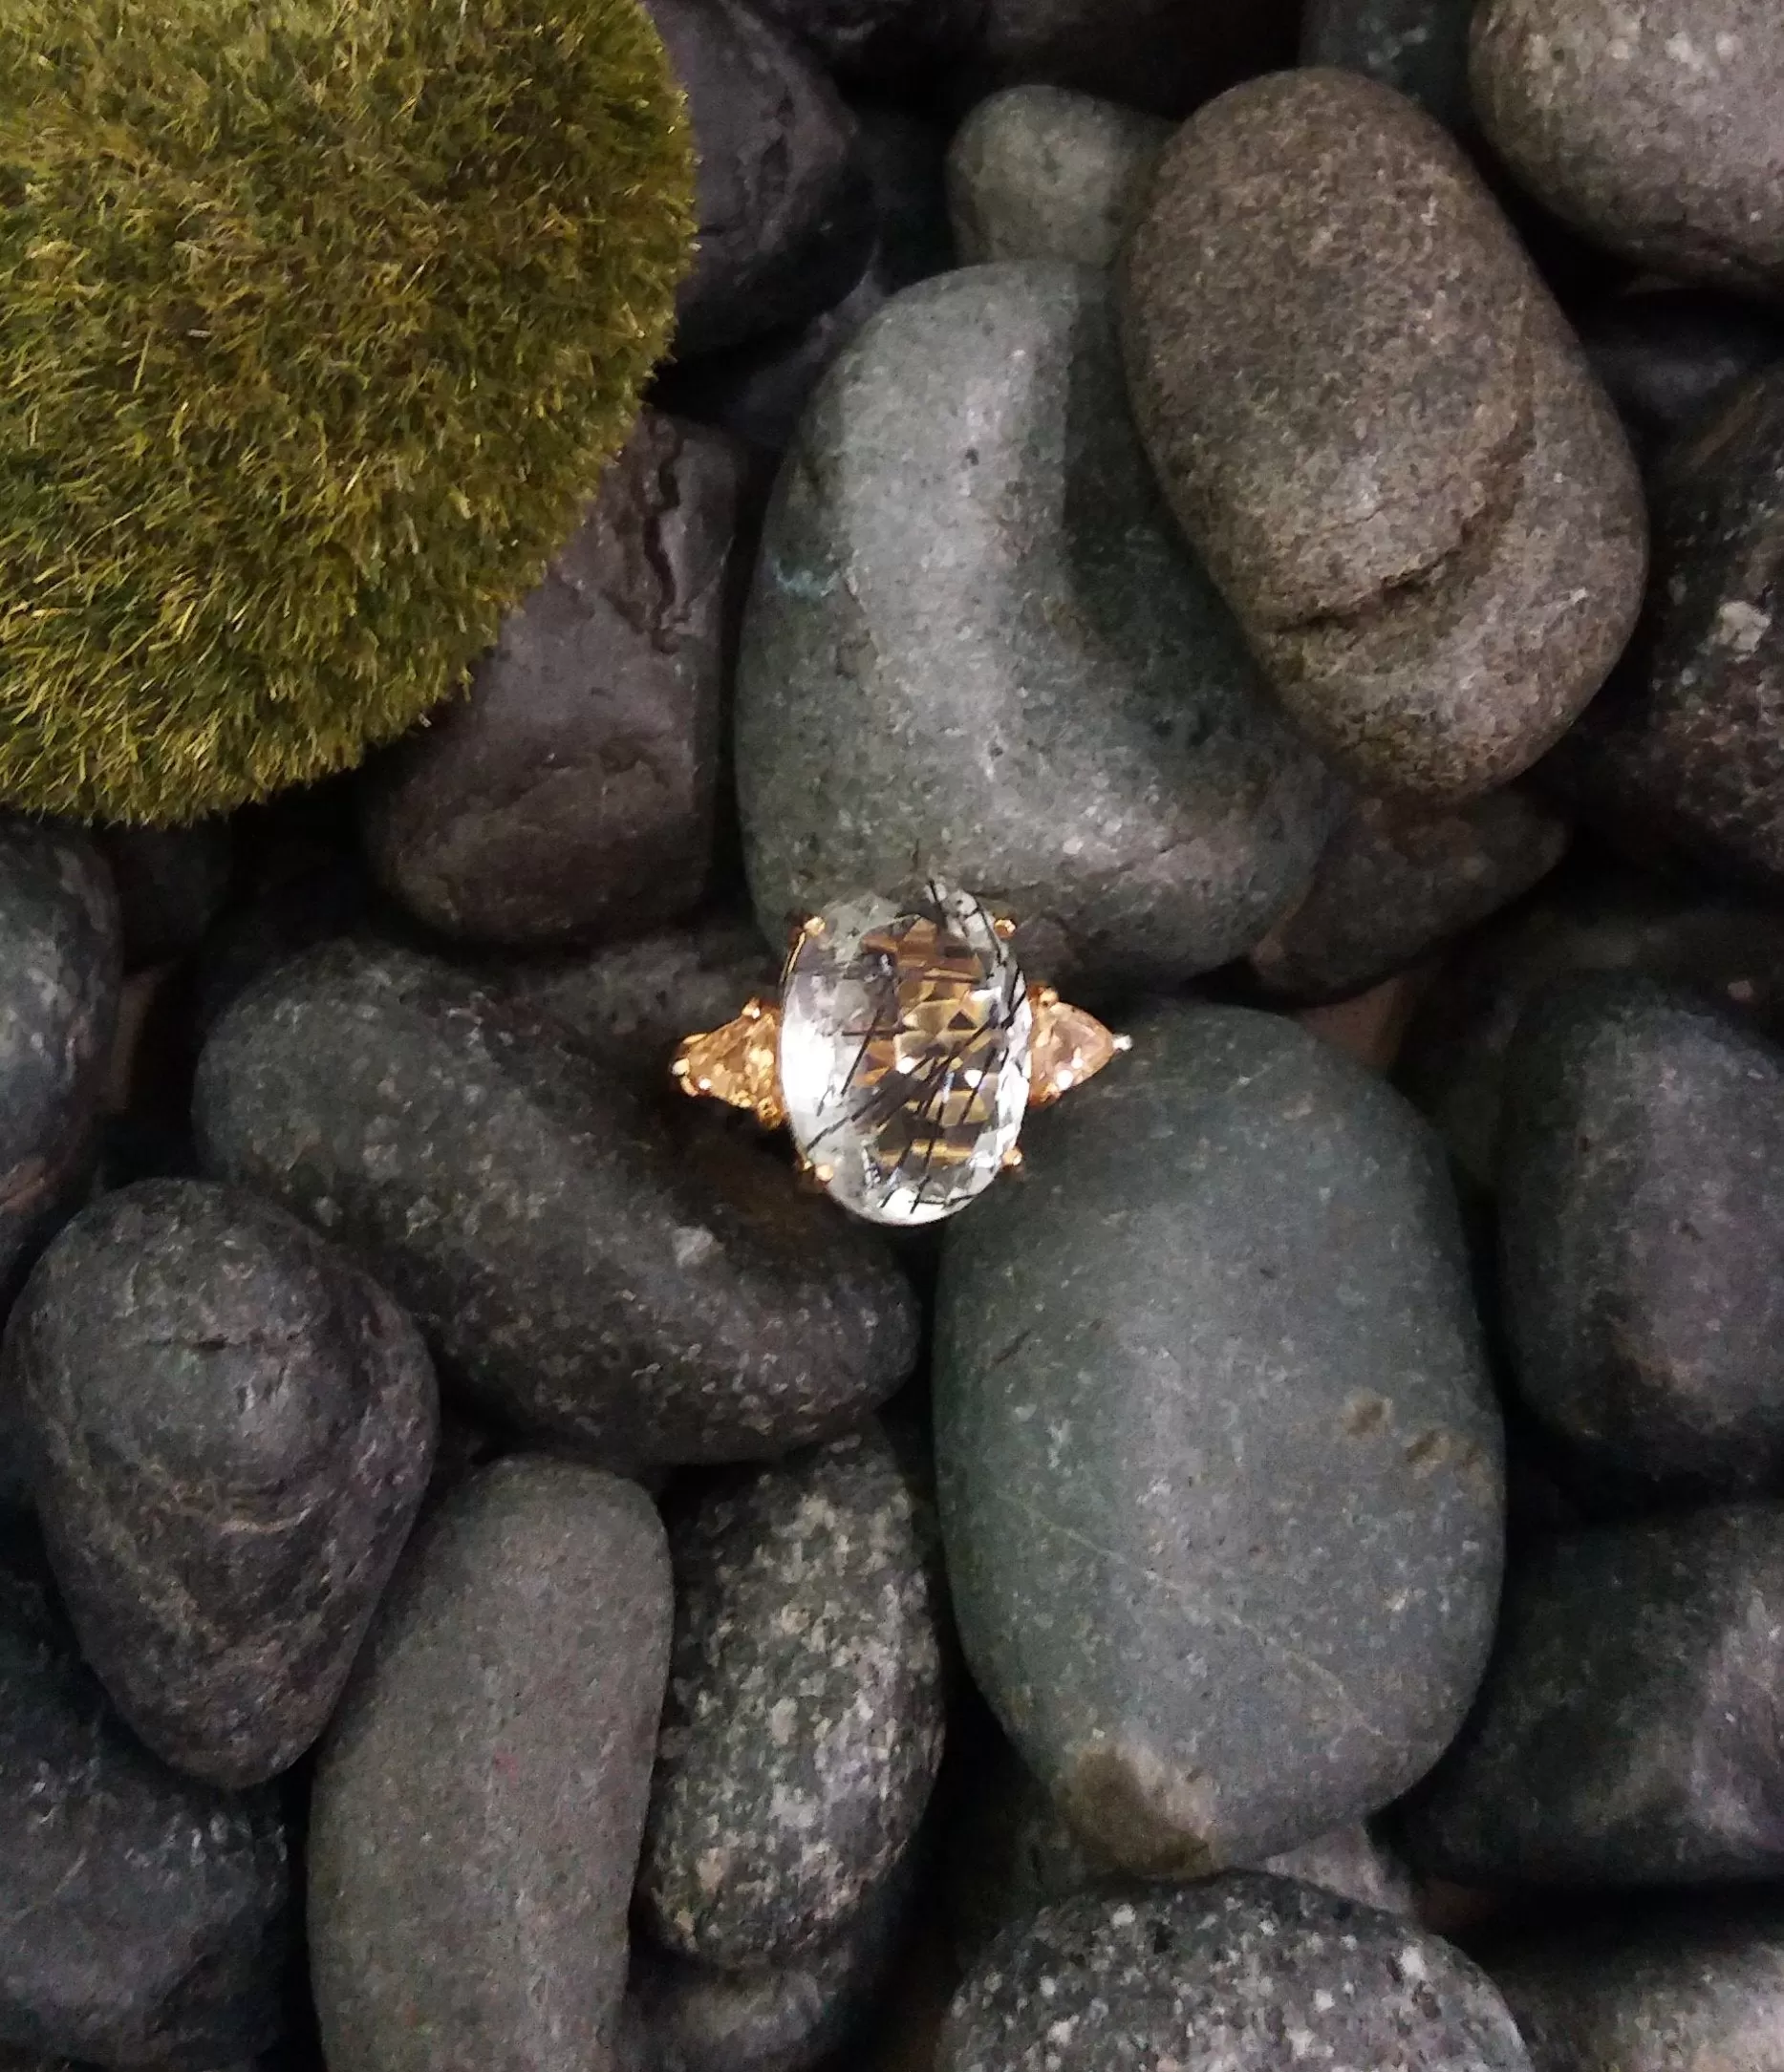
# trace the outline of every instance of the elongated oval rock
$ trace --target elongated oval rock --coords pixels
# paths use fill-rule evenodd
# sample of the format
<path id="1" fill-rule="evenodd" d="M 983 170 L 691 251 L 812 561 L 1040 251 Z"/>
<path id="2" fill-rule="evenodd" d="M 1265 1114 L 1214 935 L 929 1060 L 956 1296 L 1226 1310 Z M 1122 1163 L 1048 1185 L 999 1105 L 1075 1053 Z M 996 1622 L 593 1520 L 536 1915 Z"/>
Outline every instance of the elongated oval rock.
<path id="1" fill-rule="evenodd" d="M 201 1058 L 195 1114 L 208 1171 L 271 1196 L 353 1248 L 427 1331 L 448 1380 L 498 1420 L 572 1440 L 615 1464 L 760 1458 L 845 1430 L 893 1390 L 914 1359 L 916 1322 L 910 1288 L 876 1236 L 798 1188 L 788 1168 L 690 1110 L 669 1121 L 625 1081 L 447 966 L 403 951 L 346 941 L 282 968 L 225 1014 Z"/>
<path id="2" fill-rule="evenodd" d="M 1143 437 L 1180 523 L 1234 609 L 1277 692 L 1315 741 L 1365 787 L 1453 801 L 1507 781 L 1547 749 L 1602 683 L 1635 622 L 1644 569 L 1644 517 L 1637 475 L 1620 426 L 1552 300 L 1461 151 L 1431 119 L 1391 90 L 1349 73 L 1313 69 L 1247 82 L 1193 117 L 1168 145 L 1125 257 L 1122 316 L 1130 383 Z"/>
<path id="3" fill-rule="evenodd" d="M 1041 262 L 964 268 L 904 290 L 869 324 L 827 375 L 805 418 L 771 507 L 739 662 L 738 781 L 753 897 L 768 935 L 834 900 L 892 890 L 935 873 L 1063 935 L 1064 960 L 1081 971 L 1168 980 L 1214 967 L 1245 951 L 1304 889 L 1329 823 L 1330 787 L 1311 753 L 1273 711 L 1228 614 L 1173 536 L 1128 423 L 1106 284 L 1091 271 Z"/>
<path id="4" fill-rule="evenodd" d="M 672 1682 L 638 1891 L 643 1917 L 666 1948 L 720 1967 L 784 1963 L 831 1939 L 887 1881 L 909 1848 L 934 1783 L 943 1737 L 940 1648 L 916 1498 L 886 1436 L 875 1427 L 765 1470 L 696 1505 L 674 1537 L 679 1605 Z"/>
<path id="5" fill-rule="evenodd" d="M 663 1533 L 650 1502 L 634 1485 L 577 1464 L 515 1456 L 479 1473 L 423 1528 L 375 1626 L 319 1763 L 310 1832 L 309 1933 L 312 1982 L 330 2072 L 431 2072 L 476 2065 L 491 2072 L 587 2072 L 615 2046 L 627 1965 L 626 1921 L 668 1660 L 673 1591 Z"/>
<path id="6" fill-rule="evenodd" d="M 433 1374 L 417 1328 L 355 1264 L 277 1207 L 197 1182 L 146 1182 L 103 1198 L 64 1230 L 36 1269 L 10 1323 L 0 1378 L 24 1397 L 40 1519 L 84 1651 L 130 1724 L 162 1758 L 194 1775 L 237 1787 L 284 1770 L 321 1732 L 425 1489 L 438 1420 Z"/>
<path id="7" fill-rule="evenodd" d="M 951 1589 L 969 1665 L 1019 1748 L 1088 1844 L 1132 1869 L 1190 1873 L 1275 1854 L 1379 1809 L 1428 1770 L 1458 1726 L 1483 1669 L 1494 1622 L 1500 1563 L 1500 1428 L 1472 1310 L 1455 1207 L 1435 1139 L 1381 1081 L 1289 1021 L 1238 1010 L 1170 1008 L 1134 1024 L 1132 1055 L 1030 1130 L 1025 1172 L 949 1228 L 938 1303 L 935 1446 Z"/>

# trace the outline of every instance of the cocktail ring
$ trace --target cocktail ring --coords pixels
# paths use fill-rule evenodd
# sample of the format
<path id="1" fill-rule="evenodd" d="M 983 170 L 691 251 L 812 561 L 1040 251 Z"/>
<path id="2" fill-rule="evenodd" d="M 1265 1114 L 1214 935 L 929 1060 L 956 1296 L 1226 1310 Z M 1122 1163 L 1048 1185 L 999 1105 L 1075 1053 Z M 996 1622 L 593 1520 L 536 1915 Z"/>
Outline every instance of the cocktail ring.
<path id="1" fill-rule="evenodd" d="M 789 1125 L 802 1164 L 843 1207 L 871 1221 L 894 1226 L 925 1225 L 957 1212 L 1022 1156 L 1017 1143 L 1027 1108 L 1051 1102 L 1102 1069 L 1128 1041 L 1046 987 L 1029 987 L 1011 946 L 1017 924 L 972 896 L 933 882 L 909 902 L 873 897 L 840 902 L 808 918 L 796 930 L 786 958 L 780 1002 L 753 999 L 724 1027 L 685 1037 L 671 1069 L 685 1092 L 751 1110 L 766 1127 Z"/>

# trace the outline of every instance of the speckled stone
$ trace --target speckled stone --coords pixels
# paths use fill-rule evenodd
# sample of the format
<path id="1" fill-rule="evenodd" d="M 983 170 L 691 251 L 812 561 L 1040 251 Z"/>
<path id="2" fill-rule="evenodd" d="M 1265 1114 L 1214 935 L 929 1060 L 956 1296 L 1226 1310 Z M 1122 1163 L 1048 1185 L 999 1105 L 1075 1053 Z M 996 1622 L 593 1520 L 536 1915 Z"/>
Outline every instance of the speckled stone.
<path id="1" fill-rule="evenodd" d="M 375 766 L 364 788 L 366 845 L 384 887 L 422 922 L 450 935 L 501 944 L 532 945 L 637 931 L 685 912 L 700 895 L 711 865 L 720 743 L 726 575 L 745 471 L 741 451 L 723 435 L 647 409 L 601 479 L 599 492 L 540 585 L 513 609 L 462 697 L 446 704 Z"/>
<path id="2" fill-rule="evenodd" d="M 1270 993 L 1300 1001 L 1334 1000 L 1364 992 L 1526 893 L 1560 861 L 1571 833 L 1566 819 L 1541 800 L 1516 791 L 1500 791 L 1443 810 L 1383 798 L 1359 797 L 1328 844 L 1306 899 L 1249 953 L 1249 965 Z"/>
<path id="3" fill-rule="evenodd" d="M 1520 1390 L 1544 1421 L 1588 1460 L 1647 1482 L 1728 1497 L 1784 1487 L 1784 1051 L 1698 1001 L 1637 977 L 1597 977 L 1550 993 L 1524 1019 L 1508 1058 L 1499 1217 L 1502 1301 Z"/>
<path id="4" fill-rule="evenodd" d="M 130 1725 L 166 1762 L 229 1787 L 262 1782 L 288 1767 L 323 1729 L 426 1485 L 437 1423 L 434 1377 L 416 1327 L 355 1265 L 274 1206 L 199 1182 L 147 1182 L 106 1197 L 69 1225 L 37 1266 L 9 1324 L 0 1385 L 22 1394 L 35 1463 L 34 1492 L 51 1556 L 84 1652 Z"/>
<path id="5" fill-rule="evenodd" d="M 1519 177 L 1556 211 L 1596 240 L 1649 269 L 1679 279 L 1721 282 L 1746 292 L 1784 299 L 1784 19 L 1772 0 L 1483 0 L 1472 22 L 1471 83 L 1481 128 Z"/>
<path id="6" fill-rule="evenodd" d="M 1557 783 L 1638 843 L 1669 839 L 1715 869 L 1776 893 L 1784 887 L 1784 738 L 1776 721 L 1784 676 L 1784 375 L 1783 364 L 1746 382 L 1667 454 L 1654 483 L 1654 578 L 1643 624 L 1624 667 L 1548 763 Z"/>
<path id="7" fill-rule="evenodd" d="M 849 292 L 871 257 L 874 234 L 872 195 L 852 116 L 827 76 L 798 42 L 738 0 L 646 0 L 687 99 L 698 166 L 696 262 L 678 288 L 675 354 L 685 359 L 806 321 Z"/>
<path id="8" fill-rule="evenodd" d="M 738 687 L 737 760 L 747 860 L 757 910 L 771 941 L 792 918 L 866 888 L 895 889 L 935 868 L 1057 933 L 1064 965 L 1095 974 L 1167 979 L 1214 967 L 1248 948 L 1303 890 L 1329 824 L 1330 787 L 1322 768 L 1272 710 L 1226 612 L 1173 537 L 1128 424 L 1106 287 L 1090 270 L 1040 262 L 961 269 L 896 296 L 844 354 L 820 388 L 779 481 L 744 629 Z"/>
<path id="9" fill-rule="evenodd" d="M 938 2054 L 938 2072 L 1103 2072 L 1146 2066 L 1156 2072 L 1279 2072 L 1292 2061 L 1371 2068 L 1369 2072 L 1529 2072 L 1529 2061 L 1504 2003 L 1486 1975 L 1439 1938 L 1305 1885 L 1241 1872 L 1185 1889 L 1132 1888 L 1080 1895 L 1052 1907 L 994 1943 L 955 1997 Z"/>
<path id="10" fill-rule="evenodd" d="M 1488 929 L 1452 962 L 1423 1003 L 1404 1044 L 1398 1078 L 1416 1102 L 1435 1121 L 1459 1167 L 1477 1185 L 1491 1187 L 1497 1177 L 1505 1056 L 1525 1013 L 1548 989 L 1593 972 L 1632 972 L 1690 990 L 1703 999 L 1768 1030 L 1784 1031 L 1784 919 L 1759 907 L 1666 890 L 1649 881 L 1615 876 L 1544 891 L 1529 908 Z"/>
<path id="11" fill-rule="evenodd" d="M 886 1879 L 910 1847 L 934 1784 L 942 1740 L 941 1660 L 919 1503 L 889 1441 L 873 1426 L 830 1446 L 761 1470 L 696 1504 L 673 1533 L 678 1603 L 674 1666 L 638 1889 L 642 1918 L 666 1949 L 728 1967 L 785 1961 L 832 1937 Z"/>
<path id="12" fill-rule="evenodd" d="M 1451 801 L 1499 786 L 1537 758 L 1598 690 L 1627 639 L 1643 592 L 1645 521 L 1638 477 L 1620 425 L 1566 325 L 1478 178 L 1442 127 L 1391 90 L 1353 74 L 1318 68 L 1248 82 L 1199 114 L 1168 144 L 1122 268 L 1124 332 L 1135 414 L 1168 496 L 1284 702 L 1317 743 L 1365 788 Z"/>
<path id="13" fill-rule="evenodd" d="M 1739 380 L 1784 357 L 1784 319 L 1731 293 L 1663 286 L 1604 297 L 1577 313 L 1576 321 L 1589 360 L 1620 414 L 1640 457 L 1651 464 L 1674 437 L 1687 428 Z"/>
<path id="14" fill-rule="evenodd" d="M 1487 1963 L 1519 2027 L 1536 2072 L 1784 2072 L 1784 1911 L 1775 1900 L 1716 1900 L 1700 1894 L 1687 1902 L 1649 1909 L 1631 1920 L 1616 1915 L 1578 1932 L 1556 1932 L 1489 1957 Z"/>
<path id="15" fill-rule="evenodd" d="M 118 909 L 109 871 L 88 840 L 71 830 L 0 814 L 0 1309 L 12 1293 L 35 1251 L 80 1199 L 94 1147 L 96 1120 L 118 1009 L 121 964 Z"/>
<path id="16" fill-rule="evenodd" d="M 803 1188 L 774 1153 L 682 1102 L 656 1106 L 545 1025 L 508 1009 L 468 976 L 408 951 L 341 942 L 283 969 L 234 1005 L 213 1033 L 200 1064 L 195 1112 L 207 1172 L 269 1195 L 352 1248 L 426 1330 L 447 1379 L 483 1414 L 631 1464 L 762 1458 L 847 1428 L 896 1388 L 916 1356 L 913 1296 L 880 1238 Z"/>
<path id="17" fill-rule="evenodd" d="M 989 86 L 1040 82 L 1079 90 L 1174 119 L 1240 77 L 1293 61 L 1300 0 L 1200 0 L 1192 8 L 1177 0 L 985 0 L 976 69 Z"/>
<path id="18" fill-rule="evenodd" d="M 582 1465 L 517 1456 L 481 1471 L 423 1528 L 376 1622 L 318 1764 L 308 1850 L 311 1974 L 330 2072 L 581 2072 L 610 2062 L 627 1975 L 627 1913 L 669 1654 L 673 1588 L 661 1526 L 636 1486 Z"/>
<path id="19" fill-rule="evenodd" d="M 1773 1719 L 1778 1650 L 1775 1606 L 1784 1601 L 1784 1507 L 1753 1505 L 1718 1507 L 1568 1533 L 1531 1552 L 1511 1573 L 1494 1661 L 1471 1723 L 1408 1820 L 1405 1838 L 1413 1863 L 1460 1879 L 1605 1887 L 1727 1883 L 1784 1875 L 1784 1816 Z"/>
<path id="20" fill-rule="evenodd" d="M 631 2000 L 643 2035 L 643 2061 L 655 2072 L 809 2072 L 835 2058 L 866 2029 L 902 1947 L 913 1898 L 913 1870 L 923 1852 L 913 1850 L 833 1938 L 783 1964 L 727 1972 L 667 1955 L 641 1942 L 634 1944 Z"/>
<path id="21" fill-rule="evenodd" d="M 220 911 L 229 886 L 233 863 L 232 824 L 226 820 L 211 820 L 182 828 L 106 826 L 95 831 L 95 839 L 110 866 L 119 904 L 123 958 L 127 969 L 136 971 L 185 956 L 195 950 Z"/>
<path id="22" fill-rule="evenodd" d="M 1475 0 L 1307 0 L 1302 18 L 1300 53 L 1303 66 L 1339 67 L 1364 75 L 1410 97 L 1449 129 L 1458 133 L 1472 127 L 1468 82 L 1469 23 Z"/>
<path id="23" fill-rule="evenodd" d="M 275 1799 L 265 1790 L 226 1794 L 168 1770 L 125 1730 L 54 1616 L 29 1569 L 10 1552 L 0 1569 L 0 2041 L 52 2058 L 68 2056 L 114 2066 L 216 2067 L 271 2045 L 281 2032 L 286 1967 L 291 1944 L 287 1841 Z"/>
<path id="24" fill-rule="evenodd" d="M 1473 1314 L 1457 1214 L 1436 1141 L 1380 1079 L 1289 1021 L 1242 1010 L 1171 1007 L 1133 1021 L 1131 1056 L 1026 1131 L 1022 1186 L 998 1189 L 948 1228 L 937 1311 L 935 1452 L 953 1601 L 969 1665 L 1013 1741 L 1087 1843 L 1134 1870 L 1182 1875 L 1259 1860 L 1379 1810 L 1423 1775 L 1451 1738 L 1475 1690 L 1492 1635 L 1500 1565 L 1500 1426 Z"/>
<path id="25" fill-rule="evenodd" d="M 956 134 L 948 154 L 950 213 L 961 264 L 1044 258 L 1105 267 L 1114 265 L 1128 225 L 1171 128 L 1167 121 L 1111 101 L 1042 84 L 1007 89 L 979 102 Z"/>
<path id="26" fill-rule="evenodd" d="M 524 1009 L 548 1017 L 581 1048 L 660 1093 L 677 1044 L 687 1035 L 722 1026 L 751 995 L 769 995 L 779 988 L 782 959 L 770 951 L 749 918 L 720 915 L 672 930 L 558 958 L 519 960 L 495 966 L 487 973 L 492 987 Z"/>

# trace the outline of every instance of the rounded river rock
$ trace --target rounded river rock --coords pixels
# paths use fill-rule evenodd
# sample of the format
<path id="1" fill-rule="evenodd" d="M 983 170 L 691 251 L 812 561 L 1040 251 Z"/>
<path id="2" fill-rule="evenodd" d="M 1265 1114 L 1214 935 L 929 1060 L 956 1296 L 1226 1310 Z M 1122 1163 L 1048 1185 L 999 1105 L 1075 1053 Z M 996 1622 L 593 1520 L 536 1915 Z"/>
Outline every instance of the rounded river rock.
<path id="1" fill-rule="evenodd" d="M 616 1074 L 444 964 L 365 942 L 338 942 L 280 970 L 226 1011 L 201 1058 L 196 1116 L 208 1171 L 271 1196 L 351 1247 L 425 1328 L 449 1379 L 486 1416 L 591 1447 L 613 1465 L 761 1458 L 847 1428 L 897 1387 L 916 1355 L 916 1315 L 911 1289 L 879 1238 L 800 1187 L 774 1156 L 666 1093 L 656 1105 Z"/>
<path id="2" fill-rule="evenodd" d="M 1380 1809 L 1424 1774 L 1451 1739 L 1473 1694 L 1492 1637 L 1500 1570 L 1501 1433 L 1472 1300 L 1456 1208 L 1435 1137 L 1378 1079 L 1288 1020 L 1239 1010 L 1177 1007 L 1134 1023 L 1132 1053 L 1028 1133 L 1024 1173 L 948 1228 L 937 1319 L 935 1445 L 951 1591 L 969 1664 L 1018 1747 L 1088 1844 L 1133 1870 L 1182 1874 L 1260 1860 Z"/>
<path id="3" fill-rule="evenodd" d="M 1282 699 L 1317 743 L 1365 788 L 1453 801 L 1506 782 L 1548 748 L 1599 688 L 1627 640 L 1642 597 L 1645 521 L 1639 481 L 1621 426 L 1562 318 L 1480 181 L 1446 132 L 1399 94 L 1357 75 L 1315 69 L 1249 81 L 1199 113 L 1168 143 L 1124 262 L 1124 333 L 1136 415 L 1168 497 Z"/>
<path id="4" fill-rule="evenodd" d="M 1064 933 L 1070 967 L 1118 976 L 1179 979 L 1241 954 L 1304 890 L 1330 822 L 1331 785 L 1311 753 L 1274 712 L 1227 612 L 1174 537 L 1129 428 L 1106 284 L 1091 270 L 1040 262 L 964 268 L 905 290 L 874 318 L 830 371 L 810 406 L 772 502 L 740 655 L 737 758 L 748 871 L 763 931 L 780 941 L 787 921 L 867 888 L 893 890 L 935 870 Z"/>
<path id="5" fill-rule="evenodd" d="M 309 1837 L 309 1921 L 312 1974 L 329 2072 L 577 2072 L 607 2063 L 617 2040 L 627 1967 L 627 1919 L 668 1658 L 674 1600 L 664 1535 L 650 1501 L 635 1485 L 579 1464 L 517 1455 L 475 1475 L 424 1526 L 373 1630 L 319 1762 Z"/>

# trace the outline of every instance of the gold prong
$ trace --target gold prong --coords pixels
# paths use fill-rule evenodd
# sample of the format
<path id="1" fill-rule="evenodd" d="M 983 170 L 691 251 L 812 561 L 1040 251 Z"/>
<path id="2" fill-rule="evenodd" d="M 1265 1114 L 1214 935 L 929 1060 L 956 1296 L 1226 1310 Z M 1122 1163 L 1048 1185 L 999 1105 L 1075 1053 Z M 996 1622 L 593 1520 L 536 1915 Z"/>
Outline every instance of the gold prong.
<path id="1" fill-rule="evenodd" d="M 741 1017 L 752 1021 L 761 1020 L 764 1011 L 763 1004 L 760 997 L 751 997 L 740 1011 Z"/>
<path id="2" fill-rule="evenodd" d="M 1125 1034 L 1118 1034 L 1113 1036 L 1113 1048 L 1120 1053 L 1126 1053 L 1130 1052 L 1133 1046 L 1133 1040 L 1130 1035 Z"/>
<path id="3" fill-rule="evenodd" d="M 671 1065 L 671 1076 L 677 1079 L 687 1079 L 691 1068 L 689 1061 L 685 1057 L 677 1057 Z"/>
<path id="4" fill-rule="evenodd" d="M 827 924 L 823 914 L 814 914 L 805 917 L 799 925 L 797 932 L 815 939 L 826 931 Z"/>
<path id="5" fill-rule="evenodd" d="M 828 1165 L 817 1164 L 810 1168 L 813 1177 L 820 1185 L 828 1186 L 834 1176 L 834 1169 Z"/>
<path id="6" fill-rule="evenodd" d="M 1008 941 L 1018 933 L 1019 924 L 1015 918 L 1007 915 L 994 916 L 993 927 L 996 933 L 1000 939 Z"/>
<path id="7" fill-rule="evenodd" d="M 1057 1005 L 1061 996 L 1052 985 L 1043 985 L 1035 989 L 1033 995 L 1034 1003 L 1038 1009 L 1049 1009 Z"/>
<path id="8" fill-rule="evenodd" d="M 1002 1169 L 1008 1171 L 1021 1167 L 1024 1162 L 1024 1154 L 1020 1144 L 1012 1144 L 1004 1154 L 1001 1161 Z"/>

